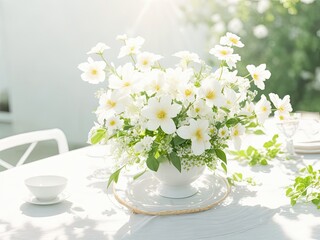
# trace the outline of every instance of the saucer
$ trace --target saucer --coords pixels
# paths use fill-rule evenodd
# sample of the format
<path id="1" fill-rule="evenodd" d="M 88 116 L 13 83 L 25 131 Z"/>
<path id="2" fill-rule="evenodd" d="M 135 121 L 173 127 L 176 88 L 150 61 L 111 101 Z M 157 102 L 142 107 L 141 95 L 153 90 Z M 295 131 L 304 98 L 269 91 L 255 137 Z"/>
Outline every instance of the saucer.
<path id="1" fill-rule="evenodd" d="M 150 215 L 173 215 L 198 212 L 207 210 L 221 203 L 228 195 L 230 191 L 230 186 L 224 178 L 218 175 L 209 174 L 205 174 L 193 183 L 198 188 L 198 192 L 194 195 L 186 198 L 176 199 L 163 197 L 158 194 L 157 189 L 159 182 L 151 174 L 146 173 L 137 180 L 132 180 L 128 178 L 124 177 L 119 180 L 118 184 L 114 185 L 114 196 L 120 203 L 136 213 L 140 213 Z"/>
<path id="2" fill-rule="evenodd" d="M 31 204 L 40 205 L 51 205 L 59 203 L 66 199 L 66 198 L 70 196 L 66 193 L 61 193 L 59 196 L 54 199 L 47 201 L 42 201 L 36 198 L 35 196 L 31 195 L 25 199 L 25 201 L 31 203 Z"/>

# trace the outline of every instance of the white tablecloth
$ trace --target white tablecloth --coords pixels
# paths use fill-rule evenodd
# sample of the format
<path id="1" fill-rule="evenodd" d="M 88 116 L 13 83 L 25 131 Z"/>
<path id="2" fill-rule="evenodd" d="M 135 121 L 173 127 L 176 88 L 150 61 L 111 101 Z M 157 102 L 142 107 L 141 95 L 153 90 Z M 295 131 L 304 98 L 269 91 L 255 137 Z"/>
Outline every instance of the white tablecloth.
<path id="1" fill-rule="evenodd" d="M 168 240 L 197 239 L 269 239 L 277 240 L 288 239 L 306 240 L 313 239 L 320 239 L 320 211 L 311 204 L 299 204 L 292 208 L 289 203 L 289 199 L 285 197 L 285 188 L 294 177 L 293 173 L 304 164 L 314 163 L 319 168 L 319 155 L 309 155 L 302 161 L 273 160 L 269 166 L 252 168 L 229 160 L 229 167 L 231 171 L 243 172 L 245 176 L 252 177 L 260 184 L 256 186 L 236 186 L 224 203 L 210 210 L 201 213 L 173 216 L 149 216 L 133 214 L 116 202 L 110 190 L 106 190 L 107 179 L 98 179 L 94 171 L 102 168 L 111 163 L 111 159 L 106 159 L 87 156 L 91 148 L 88 147 L 28 164 L 0 173 L 0 240 L 43 240 L 90 239 L 94 240 L 105 239 L 164 239 Z M 66 191 L 70 196 L 64 202 L 55 205 L 45 206 L 33 205 L 24 201 L 29 194 L 24 184 L 24 179 L 31 176 L 44 174 L 55 174 L 67 177 L 69 181 Z"/>

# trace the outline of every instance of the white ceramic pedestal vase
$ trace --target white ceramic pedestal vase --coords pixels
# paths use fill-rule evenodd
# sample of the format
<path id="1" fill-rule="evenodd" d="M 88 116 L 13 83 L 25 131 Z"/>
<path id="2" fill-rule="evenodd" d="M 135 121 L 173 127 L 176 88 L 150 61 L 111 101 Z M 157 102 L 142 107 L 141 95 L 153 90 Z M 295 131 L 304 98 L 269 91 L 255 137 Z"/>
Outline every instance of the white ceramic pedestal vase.
<path id="1" fill-rule="evenodd" d="M 187 171 L 183 169 L 179 172 L 169 161 L 164 161 L 166 162 L 161 162 L 159 168 L 157 172 L 152 172 L 153 176 L 159 181 L 158 192 L 161 196 L 169 198 L 186 198 L 191 196 L 197 193 L 199 191 L 195 185 L 191 184 L 200 177 L 204 173 L 205 166 L 199 167 L 193 167 Z"/>

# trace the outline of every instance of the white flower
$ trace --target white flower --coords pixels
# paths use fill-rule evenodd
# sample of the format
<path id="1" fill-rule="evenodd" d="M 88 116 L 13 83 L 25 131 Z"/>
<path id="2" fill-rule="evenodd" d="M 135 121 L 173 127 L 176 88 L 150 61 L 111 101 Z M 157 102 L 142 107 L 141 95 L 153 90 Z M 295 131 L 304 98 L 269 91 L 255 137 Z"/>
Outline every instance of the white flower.
<path id="1" fill-rule="evenodd" d="M 198 90 L 198 96 L 201 98 L 205 99 L 206 102 L 209 107 L 211 107 L 215 106 L 220 107 L 224 105 L 225 103 L 225 99 L 222 93 L 221 94 L 222 87 L 220 83 L 216 80 L 211 78 L 206 78 L 208 79 L 203 80 L 201 87 Z"/>
<path id="2" fill-rule="evenodd" d="M 275 114 L 283 116 L 286 116 L 290 114 L 288 113 L 293 111 L 292 107 L 290 103 L 290 97 L 291 96 L 287 95 L 282 99 L 280 99 L 278 95 L 273 93 L 270 93 L 269 96 L 271 101 L 277 110 L 276 110 Z"/>
<path id="3" fill-rule="evenodd" d="M 104 70 L 106 66 L 106 63 L 102 61 L 93 61 L 93 59 L 89 57 L 87 62 L 79 64 L 78 68 L 83 72 L 81 75 L 82 80 L 88 82 L 92 84 L 97 84 L 104 81 L 105 79 L 105 74 Z"/>
<path id="4" fill-rule="evenodd" d="M 110 47 L 103 43 L 100 42 L 88 52 L 86 53 L 89 54 L 101 54 L 105 51 L 104 50 L 110 49 Z"/>
<path id="5" fill-rule="evenodd" d="M 274 116 L 276 119 L 282 121 L 291 119 L 290 118 L 290 113 L 288 112 L 282 112 L 276 111 L 274 114 Z"/>
<path id="6" fill-rule="evenodd" d="M 263 90 L 265 89 L 265 86 L 264 82 L 265 80 L 270 78 L 271 74 L 269 70 L 266 70 L 266 64 L 262 64 L 257 67 L 256 67 L 253 65 L 249 65 L 246 67 L 250 74 L 253 79 L 254 84 L 260 89 Z"/>
<path id="7" fill-rule="evenodd" d="M 101 95 L 100 99 L 99 100 L 99 106 L 97 110 L 97 114 L 103 114 L 102 118 L 107 118 L 104 116 L 110 113 L 108 112 L 113 112 L 117 114 L 121 113 L 124 111 L 127 100 L 126 96 L 124 96 L 118 91 L 112 91 L 108 90 L 107 93 Z"/>
<path id="8" fill-rule="evenodd" d="M 207 105 L 205 101 L 201 99 L 197 99 L 192 105 L 188 111 L 188 113 L 187 111 L 188 116 L 193 117 L 197 117 L 197 116 L 209 118 L 213 115 L 211 108 Z"/>
<path id="9" fill-rule="evenodd" d="M 231 68 L 235 67 L 235 63 L 241 60 L 241 59 L 240 55 L 236 54 L 233 54 L 233 49 L 229 47 L 217 45 L 214 48 L 210 49 L 209 53 L 215 56 L 220 60 L 222 60 L 226 61 L 227 65 Z"/>
<path id="10" fill-rule="evenodd" d="M 112 116 L 105 119 L 105 125 L 107 128 L 109 132 L 113 132 L 115 130 L 122 128 L 123 124 L 123 120 L 120 119 L 119 116 Z"/>
<path id="11" fill-rule="evenodd" d="M 220 128 L 218 132 L 218 136 L 221 138 L 227 138 L 229 135 L 229 131 L 227 127 L 225 126 L 221 128 Z"/>
<path id="12" fill-rule="evenodd" d="M 144 86 L 147 93 L 151 95 L 155 93 L 158 94 L 164 93 L 166 90 L 166 84 L 165 73 L 157 69 L 155 69 L 145 73 L 143 81 L 144 81 Z"/>
<path id="13" fill-rule="evenodd" d="M 238 150 L 240 149 L 241 145 L 241 140 L 240 136 L 245 133 L 245 127 L 243 125 L 239 124 L 237 124 L 237 125 L 231 128 L 231 132 L 230 135 L 233 140 L 235 149 Z"/>
<path id="14" fill-rule="evenodd" d="M 143 71 L 147 71 L 151 69 L 151 68 L 155 63 L 157 61 L 164 57 L 162 57 L 162 56 L 147 52 L 143 52 L 137 55 L 137 61 L 136 66 L 139 70 Z"/>
<path id="15" fill-rule="evenodd" d="M 270 7 L 270 0 L 261 0 L 258 2 L 257 9 L 258 13 L 262 14 L 263 13 L 269 9 Z"/>
<path id="16" fill-rule="evenodd" d="M 130 63 L 128 63 L 123 66 L 118 67 L 117 70 L 118 75 L 114 75 L 114 74 L 109 77 L 109 88 L 121 90 L 124 94 L 127 94 L 134 93 L 140 90 L 138 84 L 139 86 L 140 78 L 140 73 L 135 70 L 133 65 Z"/>
<path id="17" fill-rule="evenodd" d="M 196 90 L 193 84 L 181 84 L 178 88 L 179 95 L 178 93 L 177 99 L 182 101 L 182 102 L 186 100 L 186 101 L 191 102 L 193 102 L 195 98 Z"/>
<path id="18" fill-rule="evenodd" d="M 254 36 L 258 38 L 259 39 L 260 39 L 264 38 L 268 36 L 268 30 L 265 25 L 259 24 L 261 25 L 258 25 L 253 28 L 253 32 Z"/>
<path id="19" fill-rule="evenodd" d="M 184 126 L 180 127 L 177 131 L 177 133 L 181 138 L 186 139 L 191 139 L 192 144 L 191 145 L 192 152 L 196 155 L 201 155 L 205 150 L 210 148 L 211 146 L 210 141 L 209 143 L 210 137 L 208 134 L 208 130 L 209 124 L 208 120 L 202 120 L 200 119 L 196 121 L 193 119 L 190 120 L 190 125 L 188 126 Z"/>
<path id="20" fill-rule="evenodd" d="M 149 136 L 145 136 L 141 141 L 135 144 L 134 149 L 136 152 L 140 153 L 144 152 L 148 152 L 151 148 L 151 146 L 154 140 L 154 138 Z"/>
<path id="21" fill-rule="evenodd" d="M 172 69 L 170 68 L 166 70 L 166 72 L 165 76 L 167 85 L 165 86 L 169 89 L 166 90 L 173 95 L 174 96 L 175 96 L 177 92 L 180 85 L 188 84 L 189 83 L 192 76 L 193 76 L 193 72 L 192 69 L 183 70 L 182 68 L 178 68 Z"/>
<path id="22" fill-rule="evenodd" d="M 244 107 L 241 112 L 241 114 L 243 114 L 248 116 L 252 115 L 253 111 L 254 113 L 255 107 L 253 102 L 246 102 L 246 103 Z"/>
<path id="23" fill-rule="evenodd" d="M 188 64 L 192 62 L 199 63 L 200 63 L 200 59 L 198 55 L 196 53 L 192 53 L 188 51 L 181 51 L 174 54 L 172 55 L 181 59 L 179 65 L 180 67 L 184 69 L 188 67 Z"/>
<path id="24" fill-rule="evenodd" d="M 229 32 L 228 33 L 227 31 L 226 36 L 221 37 L 220 42 L 221 45 L 234 46 L 236 46 L 240 48 L 244 47 L 244 44 L 240 41 L 240 37 L 236 35 Z"/>
<path id="25" fill-rule="evenodd" d="M 230 109 L 236 106 L 237 106 L 237 99 L 238 101 L 237 95 L 235 91 L 229 88 L 225 88 L 224 91 L 224 95 L 226 100 L 225 103 L 226 108 Z"/>
<path id="26" fill-rule="evenodd" d="M 243 28 L 243 24 L 241 20 L 237 18 L 233 18 L 228 24 L 228 30 L 235 33 L 239 33 Z"/>
<path id="27" fill-rule="evenodd" d="M 255 106 L 255 112 L 259 122 L 262 123 L 268 118 L 271 112 L 271 106 L 270 102 L 266 99 L 265 95 L 262 95 L 260 100 L 259 100 Z"/>
<path id="28" fill-rule="evenodd" d="M 145 40 L 141 37 L 138 37 L 134 38 L 130 38 L 126 40 L 125 41 L 125 46 L 121 47 L 120 52 L 118 58 L 121 58 L 125 56 L 136 54 L 140 52 L 140 49 L 143 44 Z"/>
<path id="29" fill-rule="evenodd" d="M 155 130 L 160 126 L 163 131 L 168 134 L 173 134 L 176 130 L 176 126 L 172 118 L 176 117 L 179 112 L 180 112 L 181 108 L 181 106 L 177 104 L 172 104 L 172 98 L 169 96 L 162 96 L 159 102 L 158 99 L 154 97 L 149 99 L 148 104 L 144 109 L 143 107 L 141 114 L 149 120 L 147 124 L 147 128 L 150 130 L 154 131 Z"/>

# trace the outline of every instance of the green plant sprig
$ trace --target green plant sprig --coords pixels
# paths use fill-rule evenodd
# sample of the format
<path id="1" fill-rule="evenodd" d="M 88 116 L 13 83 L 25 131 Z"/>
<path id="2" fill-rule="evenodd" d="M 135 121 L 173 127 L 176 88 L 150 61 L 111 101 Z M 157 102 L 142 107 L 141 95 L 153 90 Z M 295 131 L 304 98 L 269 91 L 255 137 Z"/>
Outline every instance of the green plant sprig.
<path id="1" fill-rule="evenodd" d="M 238 183 L 246 183 L 252 186 L 256 186 L 257 184 L 252 177 L 244 177 L 242 173 L 238 172 L 236 172 L 232 174 L 231 177 L 227 177 L 228 182 L 231 186 L 235 186 L 237 182 Z"/>
<path id="2" fill-rule="evenodd" d="M 229 150 L 230 154 L 234 155 L 237 160 L 249 160 L 248 164 L 251 166 L 258 165 L 256 164 L 263 165 L 268 165 L 268 161 L 272 160 L 278 156 L 282 153 L 281 148 L 281 143 L 277 142 L 278 136 L 279 138 L 278 134 L 275 134 L 270 141 L 265 142 L 263 146 L 263 148 L 259 149 L 252 147 L 254 146 L 249 146 L 246 150 L 234 151 L 230 151 Z"/>
<path id="3" fill-rule="evenodd" d="M 298 202 L 312 202 L 320 211 L 320 169 L 318 170 L 314 170 L 312 166 L 308 165 L 300 170 L 301 175 L 296 177 L 293 184 L 286 189 L 286 196 L 291 199 L 290 200 L 292 206 L 293 206 Z"/>

